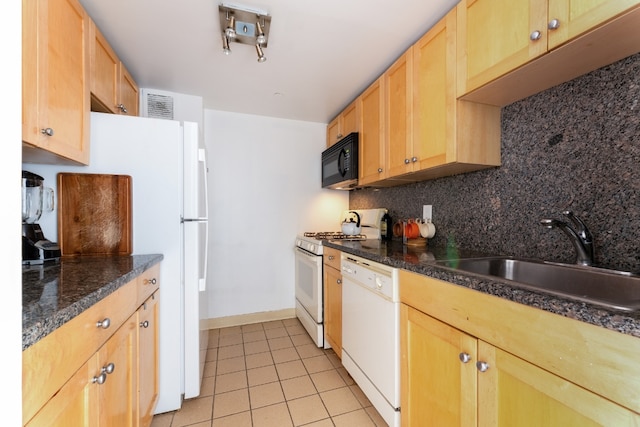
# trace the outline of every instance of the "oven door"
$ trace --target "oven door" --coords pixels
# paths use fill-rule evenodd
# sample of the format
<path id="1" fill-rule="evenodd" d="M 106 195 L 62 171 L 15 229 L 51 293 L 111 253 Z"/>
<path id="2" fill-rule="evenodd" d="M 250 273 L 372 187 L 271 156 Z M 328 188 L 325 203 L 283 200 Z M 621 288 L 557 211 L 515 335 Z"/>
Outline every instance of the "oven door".
<path id="1" fill-rule="evenodd" d="M 297 300 L 309 314 L 317 324 L 323 323 L 322 269 L 322 256 L 316 255 L 308 252 L 300 248 L 296 247 L 295 262 L 295 295 Z"/>

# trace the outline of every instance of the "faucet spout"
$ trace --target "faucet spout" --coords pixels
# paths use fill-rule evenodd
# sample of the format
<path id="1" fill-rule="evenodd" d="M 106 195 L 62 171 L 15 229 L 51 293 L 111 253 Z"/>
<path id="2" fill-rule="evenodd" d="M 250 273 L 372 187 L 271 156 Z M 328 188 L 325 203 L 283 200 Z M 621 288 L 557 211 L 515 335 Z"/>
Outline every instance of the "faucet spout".
<path id="1" fill-rule="evenodd" d="M 574 247 L 576 252 L 576 264 L 587 266 L 593 265 L 594 253 L 593 237 L 583 221 L 576 216 L 570 211 L 564 211 L 563 213 L 571 222 L 575 228 L 563 221 L 552 219 L 544 219 L 540 220 L 540 224 L 547 228 L 558 228 L 568 236 Z"/>

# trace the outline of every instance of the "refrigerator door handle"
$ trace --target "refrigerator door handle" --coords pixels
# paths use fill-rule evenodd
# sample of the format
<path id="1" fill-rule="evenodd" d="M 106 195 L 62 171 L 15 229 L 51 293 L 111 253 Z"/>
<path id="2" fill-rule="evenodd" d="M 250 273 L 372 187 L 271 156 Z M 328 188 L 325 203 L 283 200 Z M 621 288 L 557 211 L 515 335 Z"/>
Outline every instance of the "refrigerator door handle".
<path id="1" fill-rule="evenodd" d="M 202 174 L 201 179 L 204 186 L 204 200 L 205 218 L 208 218 L 208 184 L 207 179 L 208 167 L 206 159 L 206 150 L 203 148 L 198 148 L 198 161 L 202 163 Z"/>
<path id="2" fill-rule="evenodd" d="M 209 232 L 209 225 L 208 220 L 205 224 L 205 241 L 203 259 L 204 263 L 202 276 L 199 280 L 199 291 L 206 291 L 206 285 L 208 266 L 208 254 Z"/>

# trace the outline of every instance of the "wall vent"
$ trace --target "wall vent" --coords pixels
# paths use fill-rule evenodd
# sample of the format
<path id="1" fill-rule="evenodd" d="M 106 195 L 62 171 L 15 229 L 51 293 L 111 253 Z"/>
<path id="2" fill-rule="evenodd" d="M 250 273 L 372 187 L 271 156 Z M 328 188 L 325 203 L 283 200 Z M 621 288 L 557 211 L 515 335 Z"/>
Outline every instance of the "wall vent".
<path id="1" fill-rule="evenodd" d="M 146 93 L 146 117 L 155 118 L 174 120 L 174 108 L 173 97 L 171 96 L 153 93 Z"/>

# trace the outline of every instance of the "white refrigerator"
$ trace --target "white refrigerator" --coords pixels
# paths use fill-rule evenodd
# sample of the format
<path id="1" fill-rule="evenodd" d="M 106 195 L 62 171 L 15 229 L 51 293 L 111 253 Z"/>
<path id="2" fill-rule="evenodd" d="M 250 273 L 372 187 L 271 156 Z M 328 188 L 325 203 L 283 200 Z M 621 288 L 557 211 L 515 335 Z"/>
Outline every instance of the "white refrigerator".
<path id="1" fill-rule="evenodd" d="M 90 166 L 79 167 L 24 164 L 22 168 L 44 176 L 47 187 L 55 187 L 57 172 L 100 173 L 131 175 L 132 179 L 133 254 L 160 253 L 164 255 L 161 267 L 159 338 L 159 398 L 155 413 L 160 413 L 180 409 L 183 399 L 199 396 L 207 346 L 208 332 L 200 327 L 201 318 L 206 315 L 206 286 L 208 233 L 207 182 L 206 151 L 199 144 L 197 123 L 97 113 L 91 113 Z M 57 236 L 56 211 L 39 221 L 46 235 Z"/>

